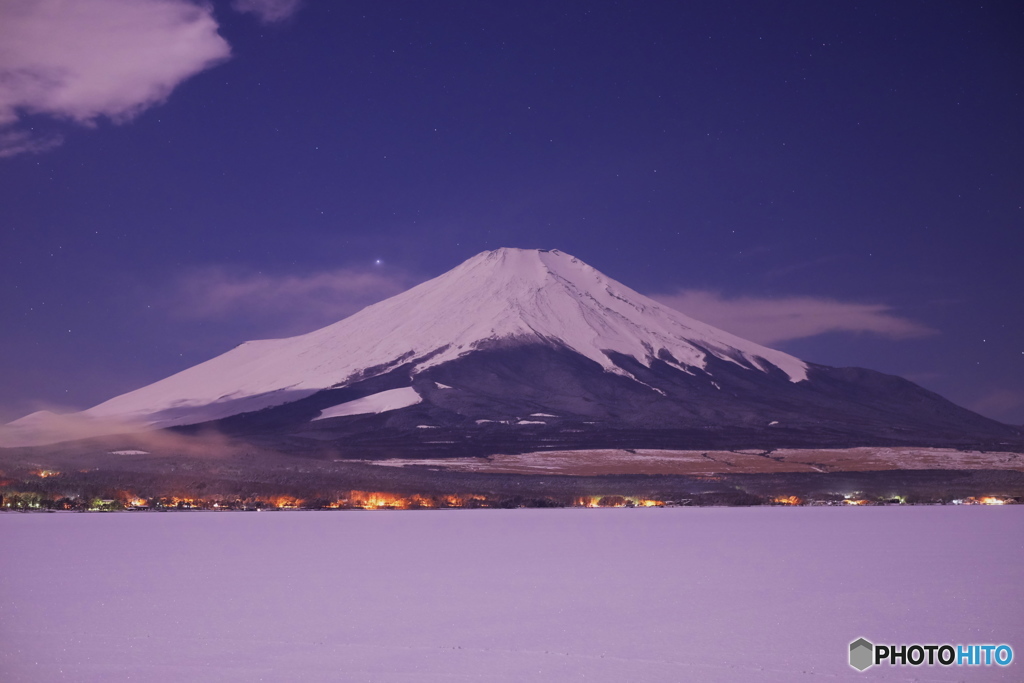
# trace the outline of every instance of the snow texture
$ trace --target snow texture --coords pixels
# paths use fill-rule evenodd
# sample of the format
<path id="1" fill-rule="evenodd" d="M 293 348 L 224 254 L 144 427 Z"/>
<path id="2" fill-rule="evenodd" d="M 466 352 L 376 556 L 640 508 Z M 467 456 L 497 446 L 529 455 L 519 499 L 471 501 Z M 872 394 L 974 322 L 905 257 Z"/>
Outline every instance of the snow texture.
<path id="1" fill-rule="evenodd" d="M 618 474 L 649 475 L 701 475 L 749 473 L 818 472 L 858 472 L 892 470 L 987 470 L 1024 471 L 1024 454 L 1002 451 L 974 451 L 958 449 L 860 447 L 845 449 L 772 449 L 768 458 L 763 450 L 712 450 L 628 449 L 618 448 L 538 451 L 519 453 L 493 454 L 486 457 L 393 458 L 349 461 L 387 467 L 427 466 L 458 472 L 529 474 L 548 473 L 570 476 L 588 476 Z"/>
<path id="2" fill-rule="evenodd" d="M 399 409 L 420 403 L 423 399 L 411 386 L 385 391 L 334 406 L 323 411 L 313 421 L 329 418 L 362 414 L 375 414 Z"/>
<path id="3" fill-rule="evenodd" d="M 648 367 L 657 356 L 687 371 L 706 366 L 707 353 L 751 370 L 766 372 L 777 366 L 793 383 L 807 379 L 807 364 L 791 356 L 739 338 L 683 315 L 617 282 L 563 252 L 504 248 L 479 254 L 450 271 L 322 329 L 297 337 L 247 342 L 222 355 L 150 385 L 106 401 L 82 413 L 89 418 L 158 427 L 195 423 L 277 405 L 364 378 L 367 368 L 378 374 L 411 362 L 415 373 L 460 357 L 484 346 L 513 342 L 541 343 L 567 348 L 593 360 L 608 372 L 631 376 L 612 362 L 609 353 L 629 355 Z"/>
<path id="4" fill-rule="evenodd" d="M 1020 657 L 1024 596 L 1024 506 L 978 507 L 533 510 L 355 512 L 0 514 L 0 679 L 7 683 L 131 681 L 233 683 L 256 681 L 535 682 L 699 681 L 703 683 L 822 681 L 1020 681 L 1021 662 L 1005 667 L 874 667 L 860 674 L 847 665 L 849 643 L 862 636 L 875 643 L 1010 643 Z"/>

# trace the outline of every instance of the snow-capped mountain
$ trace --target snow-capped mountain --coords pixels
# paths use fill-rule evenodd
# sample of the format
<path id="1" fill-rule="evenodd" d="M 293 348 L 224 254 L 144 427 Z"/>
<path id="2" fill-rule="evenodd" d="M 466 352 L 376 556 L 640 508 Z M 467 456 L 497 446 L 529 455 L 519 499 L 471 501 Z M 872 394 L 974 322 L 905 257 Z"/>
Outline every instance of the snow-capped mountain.
<path id="1" fill-rule="evenodd" d="M 706 368 L 708 354 L 762 373 L 773 365 L 784 370 L 791 381 L 806 380 L 806 365 L 797 359 L 718 330 L 665 307 L 607 277 L 573 257 L 558 251 L 500 249 L 475 256 L 447 273 L 317 331 L 290 338 L 246 342 L 224 354 L 148 386 L 114 398 L 83 412 L 83 416 L 163 427 L 193 423 L 260 409 L 326 389 L 340 387 L 410 362 L 412 376 L 497 342 L 538 343 L 564 347 L 598 363 L 606 372 L 632 376 L 609 358 L 609 351 L 624 354 L 647 366 L 660 354 L 685 372 Z"/>
<path id="2" fill-rule="evenodd" d="M 904 380 L 861 370 L 840 370 L 816 366 L 706 325 L 640 294 L 569 255 L 556 250 L 499 249 L 477 255 L 447 273 L 314 332 L 290 338 L 246 342 L 224 354 L 148 386 L 111 399 L 74 416 L 81 424 L 156 429 L 212 422 L 229 431 L 285 434 L 322 443 L 386 442 L 401 451 L 402 434 L 421 444 L 429 433 L 438 444 L 479 443 L 512 426 L 546 433 L 549 442 L 599 441 L 606 430 L 657 432 L 659 439 L 674 431 L 736 429 L 804 439 L 811 433 L 895 440 L 937 427 L 941 433 L 996 434 L 1006 427 L 957 407 Z M 8 426 L 29 433 L 48 419 L 36 413 Z M 523 430 L 506 435 L 520 441 Z"/>

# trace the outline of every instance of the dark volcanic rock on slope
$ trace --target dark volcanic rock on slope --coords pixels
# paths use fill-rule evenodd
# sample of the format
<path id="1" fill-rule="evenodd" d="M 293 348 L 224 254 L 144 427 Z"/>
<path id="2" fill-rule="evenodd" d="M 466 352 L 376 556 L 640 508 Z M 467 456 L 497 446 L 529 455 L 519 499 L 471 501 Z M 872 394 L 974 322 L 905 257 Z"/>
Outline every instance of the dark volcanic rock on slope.
<path id="1" fill-rule="evenodd" d="M 1020 430 L 977 415 L 902 378 L 862 369 L 809 365 L 807 382 L 793 383 L 781 372 L 762 375 L 721 360 L 710 360 L 706 370 L 689 373 L 657 359 L 648 368 L 621 354 L 614 359 L 637 379 L 606 372 L 598 365 L 568 350 L 544 344 L 482 350 L 412 377 L 408 365 L 346 388 L 321 392 L 287 405 L 236 416 L 214 423 L 223 432 L 298 447 L 302 443 L 329 456 L 372 457 L 481 455 L 555 449 L 608 448 L 653 448 L 684 449 L 885 446 L 907 445 L 1011 450 L 1024 444 Z M 327 407 L 411 385 L 423 401 L 394 411 L 314 420 Z"/>

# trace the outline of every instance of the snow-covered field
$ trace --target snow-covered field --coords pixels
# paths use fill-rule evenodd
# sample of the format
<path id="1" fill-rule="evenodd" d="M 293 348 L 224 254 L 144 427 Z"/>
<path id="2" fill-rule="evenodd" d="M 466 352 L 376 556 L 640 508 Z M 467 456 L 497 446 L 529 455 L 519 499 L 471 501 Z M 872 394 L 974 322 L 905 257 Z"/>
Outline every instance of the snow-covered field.
<path id="1" fill-rule="evenodd" d="M 780 681 L 1024 681 L 1024 507 L 980 507 L 599 509 L 356 512 L 0 514 L 0 680 L 10 683 L 121 681 L 169 682 L 342 681 Z M 847 666 L 848 644 L 860 636 L 877 643 L 1009 643 L 1018 657 L 1009 667 L 874 667 L 861 674 Z"/>
<path id="2" fill-rule="evenodd" d="M 425 466 L 452 471 L 531 474 L 539 473 L 587 476 L 613 474 L 717 474 L 767 472 L 877 471 L 882 470 L 969 470 L 973 469 L 1024 470 L 1024 454 L 998 451 L 966 451 L 944 448 L 857 447 L 844 449 L 787 449 L 727 451 L 705 450 L 615 449 L 557 450 L 495 455 L 487 457 L 462 457 L 431 459 L 412 459 L 394 458 L 359 461 L 368 464 L 388 467 Z"/>

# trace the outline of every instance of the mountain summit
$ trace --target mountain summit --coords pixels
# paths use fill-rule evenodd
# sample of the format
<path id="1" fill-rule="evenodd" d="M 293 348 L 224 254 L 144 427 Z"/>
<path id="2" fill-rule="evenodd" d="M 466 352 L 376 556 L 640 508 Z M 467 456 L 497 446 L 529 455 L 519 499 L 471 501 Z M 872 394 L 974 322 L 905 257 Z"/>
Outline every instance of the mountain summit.
<path id="1" fill-rule="evenodd" d="M 610 353 L 623 354 L 646 366 L 659 357 L 686 372 L 705 369 L 709 355 L 758 372 L 777 366 L 793 381 L 806 380 L 806 365 L 798 359 L 744 340 L 675 312 L 607 277 L 581 261 L 563 252 L 504 248 L 481 253 L 448 272 L 317 331 L 291 338 L 247 342 L 220 356 L 148 386 L 110 400 L 84 412 L 86 416 L 142 422 L 157 427 L 185 424 L 255 410 L 328 388 L 340 387 L 407 363 L 412 376 L 480 349 L 498 345 L 540 344 L 570 350 L 597 363 L 605 371 L 632 378 L 632 373 L 613 362 Z"/>
<path id="2" fill-rule="evenodd" d="M 314 332 L 290 338 L 246 342 L 224 354 L 148 386 L 111 399 L 75 416 L 83 422 L 153 429 L 210 423 L 227 432 L 305 440 L 346 450 L 499 452 L 531 447 L 620 444 L 697 447 L 722 441 L 752 446 L 905 444 L 942 445 L 1003 437 L 1016 431 L 956 406 L 905 380 L 860 369 L 837 369 L 814 365 L 724 332 L 657 303 L 561 251 L 504 248 L 482 253 L 444 274 Z M 48 420 L 36 413 L 8 426 L 28 433 Z"/>

